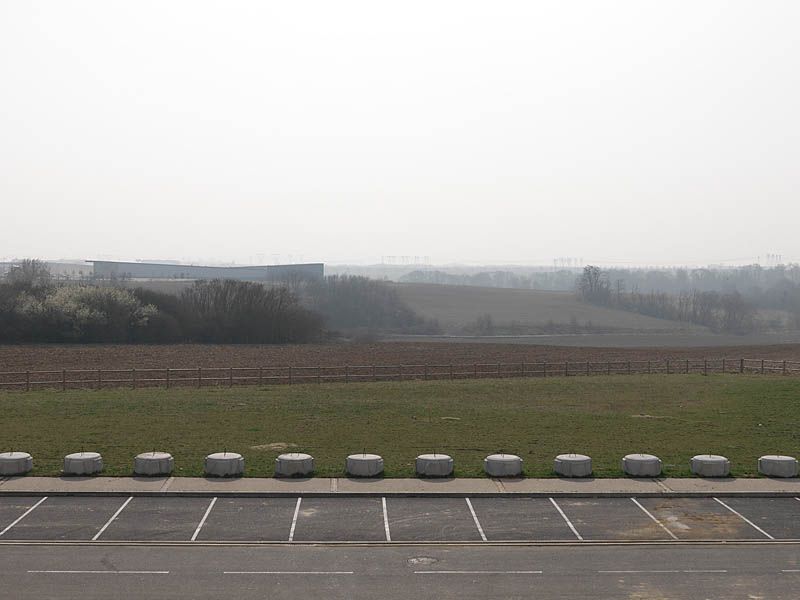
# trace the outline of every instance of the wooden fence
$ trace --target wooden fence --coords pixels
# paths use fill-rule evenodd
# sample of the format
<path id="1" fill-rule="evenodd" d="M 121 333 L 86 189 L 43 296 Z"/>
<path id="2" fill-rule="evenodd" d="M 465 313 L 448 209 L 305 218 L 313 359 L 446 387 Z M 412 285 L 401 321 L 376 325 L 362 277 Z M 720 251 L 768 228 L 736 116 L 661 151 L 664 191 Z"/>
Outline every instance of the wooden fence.
<path id="1" fill-rule="evenodd" d="M 115 387 L 143 388 L 148 387 L 192 387 L 343 382 L 468 379 L 639 374 L 704 374 L 719 373 L 800 375 L 800 362 L 737 358 L 712 359 L 582 362 L 541 362 L 401 365 L 319 366 L 210 367 L 180 368 L 49 370 L 0 372 L 0 389 L 29 391 L 35 389 L 99 389 Z"/>

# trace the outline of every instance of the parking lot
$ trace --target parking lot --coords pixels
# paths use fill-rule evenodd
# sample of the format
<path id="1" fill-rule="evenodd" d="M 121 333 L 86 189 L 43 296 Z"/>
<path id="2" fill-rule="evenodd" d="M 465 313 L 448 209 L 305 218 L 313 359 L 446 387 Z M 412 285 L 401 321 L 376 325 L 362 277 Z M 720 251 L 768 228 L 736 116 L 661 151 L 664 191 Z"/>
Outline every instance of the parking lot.
<path id="1" fill-rule="evenodd" d="M 618 497 L 592 498 L 490 497 L 284 497 L 262 498 L 226 497 L 6 496 L 0 498 L 0 541 L 289 542 L 448 542 L 651 541 L 800 540 L 800 501 L 796 498 L 687 498 Z"/>

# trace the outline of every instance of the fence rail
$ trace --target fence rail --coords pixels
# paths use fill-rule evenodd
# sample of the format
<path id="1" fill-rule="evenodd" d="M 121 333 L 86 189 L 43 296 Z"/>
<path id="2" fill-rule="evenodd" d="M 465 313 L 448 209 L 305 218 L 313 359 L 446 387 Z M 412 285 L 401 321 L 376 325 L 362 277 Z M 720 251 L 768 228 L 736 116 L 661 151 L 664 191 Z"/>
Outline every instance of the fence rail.
<path id="1" fill-rule="evenodd" d="M 642 374 L 662 374 L 719 373 L 800 375 L 800 361 L 735 358 L 705 359 L 617 361 L 422 364 L 318 366 L 208 367 L 186 368 L 75 369 L 0 372 L 0 389 L 29 391 L 35 389 L 96 389 L 126 387 L 135 388 L 158 387 L 192 387 L 340 382 L 469 379 Z"/>

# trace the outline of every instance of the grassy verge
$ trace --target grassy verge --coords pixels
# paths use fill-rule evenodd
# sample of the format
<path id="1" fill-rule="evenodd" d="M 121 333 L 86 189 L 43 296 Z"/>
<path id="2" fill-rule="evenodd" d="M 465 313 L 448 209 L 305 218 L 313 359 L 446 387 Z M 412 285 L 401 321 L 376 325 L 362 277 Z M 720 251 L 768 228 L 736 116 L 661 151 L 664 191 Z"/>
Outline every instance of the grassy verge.
<path id="1" fill-rule="evenodd" d="M 523 455 L 527 476 L 552 476 L 552 459 L 557 453 L 574 451 L 592 455 L 597 476 L 620 476 L 619 461 L 624 454 L 638 451 L 655 453 L 663 459 L 667 476 L 688 476 L 688 458 L 697 453 L 719 453 L 730 457 L 735 476 L 755 476 L 757 456 L 770 453 L 799 453 L 800 379 L 730 375 L 648 376 L 342 384 L 279 386 L 223 389 L 119 390 L 59 392 L 0 393 L 0 449 L 20 449 L 34 454 L 36 475 L 58 475 L 63 455 L 82 449 L 102 451 L 110 475 L 130 475 L 134 454 L 152 449 L 167 450 L 176 457 L 176 475 L 201 476 L 203 456 L 225 448 L 245 455 L 248 476 L 271 476 L 274 458 L 284 449 L 310 452 L 316 459 L 318 476 L 342 476 L 345 455 L 364 449 L 384 455 L 387 477 L 412 476 L 415 455 L 435 450 L 454 456 L 457 476 L 482 476 L 482 458 L 500 449 Z"/>

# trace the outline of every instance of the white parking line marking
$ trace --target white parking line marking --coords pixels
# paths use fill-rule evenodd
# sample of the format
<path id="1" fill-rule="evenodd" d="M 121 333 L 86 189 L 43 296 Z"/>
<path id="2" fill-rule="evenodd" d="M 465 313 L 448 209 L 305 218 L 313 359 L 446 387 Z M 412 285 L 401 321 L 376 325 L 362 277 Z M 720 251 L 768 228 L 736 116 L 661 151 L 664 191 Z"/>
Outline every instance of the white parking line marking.
<path id="1" fill-rule="evenodd" d="M 541 574 L 544 572 L 540 570 L 512 570 L 508 571 L 494 570 L 429 570 L 425 571 L 414 571 L 415 574 L 443 574 L 447 575 L 458 574 Z"/>
<path id="2" fill-rule="evenodd" d="M 354 571 L 224 571 L 223 574 L 230 575 L 353 575 Z"/>
<path id="3" fill-rule="evenodd" d="M 382 506 L 385 536 L 387 542 L 391 542 L 391 538 L 388 517 L 386 498 L 382 496 Z"/>
<path id="4" fill-rule="evenodd" d="M 717 498 L 715 496 L 713 499 L 721 505 L 740 518 L 769 539 L 774 540 L 775 538 L 761 528 L 728 505 Z"/>
<path id="5" fill-rule="evenodd" d="M 677 536 L 671 531 L 659 520 L 644 507 L 637 499 L 632 497 L 631 499 L 635 505 L 639 507 L 643 512 L 659 526 L 673 539 L 678 540 Z"/>
<path id="6" fill-rule="evenodd" d="M 783 573 L 800 573 L 800 569 L 785 569 L 780 571 Z"/>
<path id="7" fill-rule="evenodd" d="M 548 499 L 557 510 L 578 540 L 583 541 L 583 537 L 582 537 L 561 508 L 552 497 Z"/>
<path id="8" fill-rule="evenodd" d="M 483 542 L 488 541 L 486 536 L 479 521 L 469 497 L 465 498 L 466 502 L 475 524 Z"/>
<path id="9" fill-rule="evenodd" d="M 217 500 L 217 497 L 213 497 L 210 503 L 197 527 L 192 536 L 190 541 L 196 541 L 197 538 L 209 515 L 215 504 Z"/>
<path id="10" fill-rule="evenodd" d="M 107 528 L 118 516 L 124 509 L 133 498 L 134 497 L 129 497 L 111 517 L 103 526 L 92 539 L 92 541 L 96 541 L 104 532 Z"/>
<path id="11" fill-rule="evenodd" d="M 161 575 L 170 573 L 170 571 L 145 571 L 123 570 L 28 570 L 27 573 L 34 574 L 116 574 L 156 574 Z"/>
<path id="12" fill-rule="evenodd" d="M 298 497 L 293 516 L 289 536 L 288 541 L 291 542 L 293 541 L 295 531 L 299 513 L 300 505 L 301 505 L 302 497 Z"/>
<path id="13" fill-rule="evenodd" d="M 1 537 L 12 528 L 21 521 L 36 508 L 44 502 L 48 497 L 46 496 L 42 498 L 26 511 L 19 517 L 0 532 L 0 537 Z"/>

